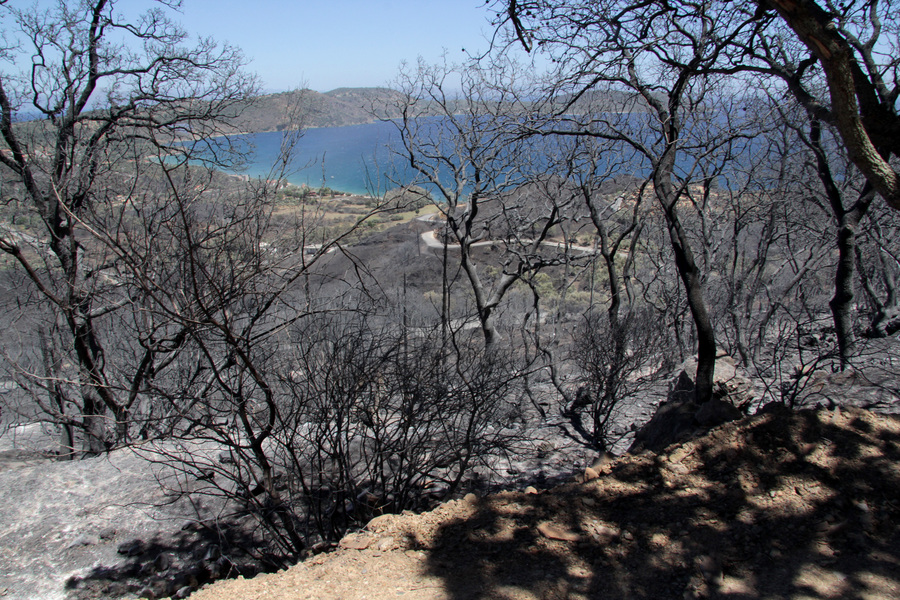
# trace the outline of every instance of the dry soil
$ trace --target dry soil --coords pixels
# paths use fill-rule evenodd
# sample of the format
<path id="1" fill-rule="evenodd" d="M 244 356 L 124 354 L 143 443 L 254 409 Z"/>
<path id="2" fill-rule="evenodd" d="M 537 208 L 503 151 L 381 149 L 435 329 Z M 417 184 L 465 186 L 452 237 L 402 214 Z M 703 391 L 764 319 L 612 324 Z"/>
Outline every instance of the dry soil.
<path id="1" fill-rule="evenodd" d="M 590 598 L 871 599 L 900 598 L 900 419 L 847 408 L 794 413 L 777 411 L 723 426 L 703 437 L 656 454 L 629 455 L 586 475 L 588 480 L 541 491 L 509 492 L 448 502 L 430 513 L 377 517 L 363 531 L 346 536 L 337 551 L 319 555 L 280 573 L 216 583 L 192 594 L 192 600 L 411 599 L 429 600 Z"/>

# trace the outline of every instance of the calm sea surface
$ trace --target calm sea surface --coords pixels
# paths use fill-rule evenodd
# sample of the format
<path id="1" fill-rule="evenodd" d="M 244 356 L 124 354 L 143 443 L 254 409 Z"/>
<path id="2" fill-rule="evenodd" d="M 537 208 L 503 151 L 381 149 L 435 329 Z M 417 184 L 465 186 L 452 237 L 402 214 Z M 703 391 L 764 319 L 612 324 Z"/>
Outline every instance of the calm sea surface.
<path id="1" fill-rule="evenodd" d="M 288 181 L 297 185 L 305 184 L 315 188 L 326 186 L 334 190 L 358 194 L 382 195 L 389 189 L 412 182 L 416 179 L 408 164 L 390 150 L 399 145 L 400 137 L 395 124 L 388 122 L 377 122 L 371 124 L 306 130 L 296 146 L 292 166 L 287 175 Z M 253 158 L 241 171 L 253 177 L 268 178 L 278 157 L 284 135 L 280 131 L 238 136 L 254 148 Z M 627 159 L 611 154 L 608 163 L 604 160 L 598 166 L 598 173 L 614 165 L 615 173 L 645 176 L 649 171 L 647 165 L 637 158 Z M 553 147 L 541 148 L 542 140 L 531 145 L 523 160 L 529 160 L 536 166 L 546 165 L 548 155 L 553 152 Z M 720 184 L 729 187 L 741 179 L 740 168 L 731 166 L 719 172 Z M 695 164 L 689 156 L 680 156 L 675 168 L 684 176 L 695 170 Z M 733 148 L 731 152 L 748 160 L 755 151 L 752 142 L 743 147 Z M 436 127 L 440 127 L 440 120 L 435 120 Z M 648 134 L 652 137 L 653 131 L 648 129 Z"/>
<path id="2" fill-rule="evenodd" d="M 397 165 L 402 164 L 390 151 L 389 146 L 400 139 L 393 123 L 378 122 L 371 124 L 339 127 L 310 129 L 304 132 L 296 147 L 291 169 L 287 177 L 290 182 L 299 185 L 306 184 L 312 187 L 326 186 L 336 190 L 358 194 L 383 194 L 386 190 L 398 186 L 390 180 L 402 181 L 405 170 Z M 279 154 L 284 134 L 278 132 L 241 135 L 254 149 L 253 160 L 243 171 L 253 177 L 267 177 Z"/>

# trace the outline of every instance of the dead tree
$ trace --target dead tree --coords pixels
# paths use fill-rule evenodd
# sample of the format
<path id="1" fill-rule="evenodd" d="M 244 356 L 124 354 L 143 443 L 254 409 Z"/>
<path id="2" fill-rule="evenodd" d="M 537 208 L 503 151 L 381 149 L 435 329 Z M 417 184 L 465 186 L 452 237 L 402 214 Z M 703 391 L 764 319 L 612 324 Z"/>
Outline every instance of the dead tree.
<path id="1" fill-rule="evenodd" d="M 750 27 L 749 17 L 737 25 L 729 20 L 726 35 L 720 35 L 720 23 L 732 16 L 705 5 L 596 2 L 523 3 L 506 4 L 504 14 L 514 27 L 513 39 L 547 53 L 557 66 L 544 93 L 558 98 L 555 104 L 556 124 L 534 126 L 530 133 L 537 135 L 592 136 L 617 142 L 639 154 L 666 222 L 673 256 L 691 312 L 697 337 L 697 396 L 700 403 L 711 398 L 716 348 L 715 331 L 704 295 L 702 266 L 697 259 L 682 213 L 687 207 L 691 190 L 714 183 L 700 173 L 717 171 L 709 165 L 734 158 L 720 151 L 736 139 L 749 135 L 747 126 L 724 97 L 713 92 L 723 79 L 717 76 L 720 58 L 730 47 L 731 39 Z"/>
<path id="2" fill-rule="evenodd" d="M 494 317 L 508 291 L 517 283 L 535 276 L 542 268 L 565 261 L 566 245 L 550 239 L 574 199 L 563 188 L 547 194 L 553 184 L 537 173 L 542 163 L 537 150 L 517 138 L 516 126 L 526 108 L 519 96 L 521 89 L 514 83 L 521 74 L 514 65 L 486 70 L 473 63 L 465 68 L 419 65 L 415 71 L 402 74 L 398 86 L 405 97 L 397 108 L 403 118 L 396 120 L 401 142 L 396 155 L 412 169 L 414 182 L 430 189 L 442 220 L 436 229 L 443 238 L 445 262 L 445 305 L 455 269 L 461 271 L 473 296 L 475 314 L 487 349 L 493 348 L 501 338 Z M 477 249 L 490 246 L 503 250 L 498 274 L 492 278 L 479 268 Z M 450 91 L 450 80 L 461 77 L 462 90 L 459 94 Z M 447 268 L 448 258 L 458 269 Z"/>
<path id="3" fill-rule="evenodd" d="M 220 131 L 224 119 L 235 114 L 255 88 L 255 80 L 241 70 L 244 61 L 238 50 L 202 39 L 195 47 L 185 46 L 186 34 L 158 8 L 133 22 L 123 21 L 114 0 L 99 0 L 80 4 L 61 4 L 50 10 L 28 10 L 5 4 L 0 8 L 22 44 L 6 51 L 30 62 L 31 67 L 19 76 L 3 75 L 0 79 L 0 133 L 5 147 L 0 162 L 11 175 L 22 206 L 37 219 L 34 234 L 4 225 L 0 248 L 16 261 L 65 327 L 79 389 L 77 412 L 84 435 L 84 452 L 97 453 L 128 438 L 129 404 L 121 392 L 129 386 L 115 374 L 115 354 L 102 322 L 113 318 L 128 301 L 118 280 L 109 276 L 108 256 L 85 243 L 85 223 L 99 203 L 114 198 L 123 203 L 136 197 L 141 177 L 131 176 L 151 148 L 172 144 L 185 135 L 206 137 Z M 135 371 L 124 376 L 133 382 L 145 375 Z M 38 118 L 23 122 L 24 115 Z"/>

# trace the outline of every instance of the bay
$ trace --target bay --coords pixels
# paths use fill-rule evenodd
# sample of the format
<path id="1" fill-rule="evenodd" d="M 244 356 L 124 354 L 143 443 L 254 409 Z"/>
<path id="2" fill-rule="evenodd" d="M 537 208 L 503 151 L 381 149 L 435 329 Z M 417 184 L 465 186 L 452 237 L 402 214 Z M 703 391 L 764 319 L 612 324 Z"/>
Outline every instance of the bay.
<path id="1" fill-rule="evenodd" d="M 391 145 L 399 142 L 399 136 L 396 126 L 390 122 L 376 122 L 369 124 L 309 129 L 304 131 L 295 148 L 287 179 L 290 183 L 318 188 L 324 186 L 338 191 L 363 195 L 379 195 L 405 181 L 406 170 L 390 149 Z M 254 177 L 269 178 L 272 167 L 277 161 L 285 134 L 281 132 L 268 132 L 238 136 L 240 141 L 250 145 L 252 152 L 248 162 L 240 169 L 241 173 Z"/>
<path id="2" fill-rule="evenodd" d="M 286 176 L 288 182 L 313 188 L 327 187 L 337 191 L 361 195 L 382 196 L 387 190 L 414 182 L 436 192 L 432 185 L 423 184 L 406 162 L 391 149 L 400 147 L 401 138 L 396 124 L 388 120 L 367 124 L 338 127 L 315 128 L 304 131 L 294 150 L 291 166 Z M 248 145 L 253 151 L 239 172 L 253 177 L 270 178 L 273 164 L 277 163 L 285 134 L 281 132 L 268 132 L 234 136 L 240 143 Z M 636 155 L 628 158 L 612 153 L 598 162 L 596 168 L 600 174 L 615 164 L 616 174 L 643 177 L 649 173 L 649 166 Z M 751 141 L 731 150 L 743 160 L 736 161 L 732 157 L 732 165 L 717 174 L 721 186 L 732 188 L 741 178 L 739 164 L 750 161 L 751 155 L 759 151 Z M 551 162 L 553 153 L 559 150 L 551 143 L 541 139 L 529 143 L 527 155 L 535 172 L 545 170 Z M 680 177 L 695 177 L 696 159 L 686 152 L 679 154 L 675 170 Z M 652 138 L 648 140 L 652 146 L 654 131 L 649 126 L 644 134 Z M 433 127 L 442 128 L 441 118 L 433 118 Z M 441 176 L 449 176 L 442 167 Z"/>

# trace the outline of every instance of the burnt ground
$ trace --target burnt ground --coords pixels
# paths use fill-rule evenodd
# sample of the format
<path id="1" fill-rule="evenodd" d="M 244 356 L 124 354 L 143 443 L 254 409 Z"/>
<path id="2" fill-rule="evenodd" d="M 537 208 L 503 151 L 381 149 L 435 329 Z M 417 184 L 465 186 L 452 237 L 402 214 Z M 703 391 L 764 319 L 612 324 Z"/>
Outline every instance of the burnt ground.
<path id="1" fill-rule="evenodd" d="M 60 462 L 53 453 L 56 441 L 52 431 L 36 423 L 3 430 L 0 440 L 0 596 L 5 600 L 73 600 L 134 598 L 141 594 L 162 597 L 223 577 L 248 576 L 280 566 L 276 558 L 258 554 L 265 547 L 251 527 L 251 519 L 235 519 L 222 503 L 202 494 L 192 500 L 172 492 L 179 487 L 202 490 L 203 481 L 170 481 L 171 472 L 162 465 L 147 462 L 152 453 L 142 452 L 141 448 L 116 450 L 104 457 Z M 517 427 L 520 439 L 514 451 L 474 470 L 473 489 L 521 489 L 530 484 L 541 487 L 568 480 L 591 462 L 594 454 L 574 437 L 564 435 L 563 419 L 557 415 L 538 423 L 533 418 Z M 649 402 L 629 406 L 629 418 L 647 419 L 653 411 Z"/>
<path id="2" fill-rule="evenodd" d="M 466 496 L 421 515 L 380 516 L 363 531 L 346 537 L 337 552 L 318 555 L 284 573 L 219 583 L 194 595 L 199 598 L 386 598 L 401 595 L 412 598 L 672 598 L 695 597 L 766 598 L 900 598 L 900 418 L 843 406 L 792 413 L 784 409 L 719 427 L 708 435 L 662 451 L 622 457 L 598 470 L 600 477 L 584 483 L 571 483 L 590 461 L 590 453 L 557 433 L 553 422 L 530 433 L 543 440 L 533 451 L 494 468 L 494 485 L 516 491 Z M 249 529 L 224 525 L 224 508 L 204 498 L 192 502 L 172 494 L 161 470 L 128 448 L 99 459 L 58 462 L 40 450 L 53 442 L 34 425 L 6 432 L 0 442 L 0 598 L 63 599 L 159 597 L 194 590 L 219 577 L 253 574 L 273 567 L 252 551 L 262 545 Z M 861 397 L 863 388 L 854 382 L 855 397 Z"/>
<path id="3" fill-rule="evenodd" d="M 202 496 L 190 499 L 173 492 L 176 487 L 197 488 L 205 482 L 174 482 L 165 468 L 150 462 L 137 449 L 120 449 L 100 458 L 72 461 L 56 461 L 44 450 L 53 444 L 38 424 L 8 429 L 0 439 L 0 598 L 7 600 L 131 598 L 148 589 L 158 596 L 169 595 L 186 586 L 196 586 L 215 577 L 254 574 L 271 566 L 249 550 L 261 546 L 251 530 L 226 520 L 222 504 Z"/>
<path id="4" fill-rule="evenodd" d="M 419 516 L 381 517 L 362 533 L 346 538 L 343 550 L 314 557 L 284 573 L 219 584 L 194 595 L 199 598 L 497 598 L 609 597 L 614 598 L 726 597 L 731 598 L 900 598 L 897 575 L 898 445 L 896 420 L 852 409 L 760 417 L 719 429 L 713 435 L 661 453 L 621 458 L 597 481 L 552 487 L 585 470 L 593 454 L 568 434 L 556 404 L 547 403 L 548 418 L 519 424 L 529 435 L 517 452 L 481 471 L 493 488 L 521 490 L 532 484 L 534 493 L 511 491 L 452 501 Z M 158 470 L 129 449 L 98 459 L 70 462 L 52 461 L 53 440 L 31 427 L 0 434 L 0 596 L 18 599 L 128 598 L 171 595 L 220 576 L 249 575 L 272 566 L 251 552 L 257 543 L 251 530 L 221 527 L 222 507 L 206 501 L 196 504 L 172 495 L 158 480 Z M 855 403 L 881 408 L 897 402 L 893 382 L 895 345 L 875 357 L 889 362 L 876 386 L 857 380 L 859 372 L 808 379 L 809 404 Z M 393 233 L 416 269 L 407 273 L 409 287 L 427 291 L 440 266 L 437 257 L 419 257 L 418 225 Z M 632 404 L 621 417 L 621 452 L 632 436 L 625 424 L 646 422 L 666 391 Z M 333 276 L 338 279 L 349 266 L 335 258 Z M 353 251 L 377 255 L 378 244 Z M 867 374 L 877 361 L 869 357 Z"/>
<path id="5" fill-rule="evenodd" d="M 448 502 L 429 514 L 376 517 L 364 531 L 346 537 L 337 552 L 316 557 L 280 573 L 217 583 L 190 596 L 198 600 L 397 598 L 435 599 L 626 598 L 797 598 L 900 598 L 900 419 L 853 408 L 819 409 L 799 412 L 775 411 L 719 427 L 703 437 L 653 453 L 624 457 L 603 468 L 598 478 L 541 491 L 509 492 Z"/>

